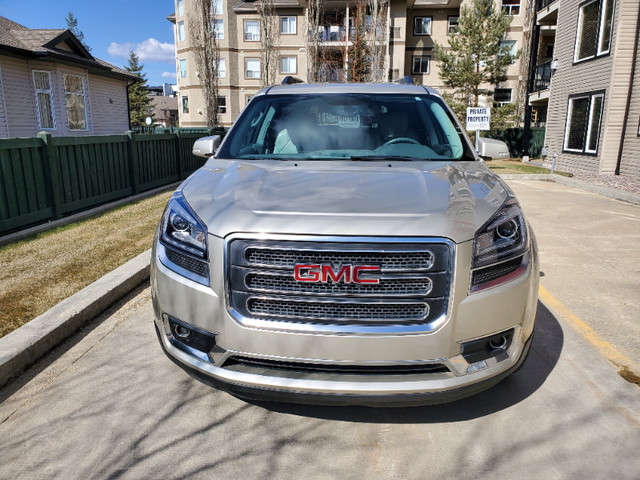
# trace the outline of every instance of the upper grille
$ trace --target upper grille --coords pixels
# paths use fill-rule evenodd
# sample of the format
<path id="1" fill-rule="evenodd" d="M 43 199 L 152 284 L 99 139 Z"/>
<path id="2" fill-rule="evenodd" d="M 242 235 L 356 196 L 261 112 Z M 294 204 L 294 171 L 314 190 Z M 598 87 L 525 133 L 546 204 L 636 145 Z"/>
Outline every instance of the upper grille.
<path id="1" fill-rule="evenodd" d="M 254 319 L 293 324 L 360 325 L 381 325 L 428 324 L 446 314 L 450 284 L 453 249 L 449 244 L 430 242 L 405 244 L 356 242 L 346 238 L 343 242 L 253 240 L 235 239 L 228 244 L 227 258 L 230 311 L 240 320 Z M 345 282 L 344 276 L 337 282 L 328 277 L 326 282 L 298 281 L 293 274 L 296 265 L 329 266 L 334 272 L 344 266 L 377 266 L 381 270 L 375 273 L 367 272 L 366 279 L 375 278 L 379 280 L 378 284 Z"/>
<path id="2" fill-rule="evenodd" d="M 382 271 L 401 270 L 427 270 L 433 267 L 434 255 L 431 251 L 419 252 L 367 252 L 293 251 L 278 249 L 248 248 L 245 253 L 247 263 L 251 265 L 281 267 L 288 267 L 292 268 L 299 263 L 309 263 L 313 264 L 320 263 L 335 263 L 344 265 L 373 264 L 379 265 Z"/>

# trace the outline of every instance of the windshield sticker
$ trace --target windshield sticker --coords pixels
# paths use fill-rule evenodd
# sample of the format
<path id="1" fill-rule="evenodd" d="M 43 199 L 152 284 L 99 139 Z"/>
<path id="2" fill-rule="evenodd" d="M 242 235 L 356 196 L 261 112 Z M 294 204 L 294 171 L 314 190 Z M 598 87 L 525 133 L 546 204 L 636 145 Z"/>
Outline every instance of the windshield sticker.
<path id="1" fill-rule="evenodd" d="M 344 116 L 340 115 L 338 118 L 338 125 L 342 128 L 356 128 L 360 127 L 360 115 Z"/>

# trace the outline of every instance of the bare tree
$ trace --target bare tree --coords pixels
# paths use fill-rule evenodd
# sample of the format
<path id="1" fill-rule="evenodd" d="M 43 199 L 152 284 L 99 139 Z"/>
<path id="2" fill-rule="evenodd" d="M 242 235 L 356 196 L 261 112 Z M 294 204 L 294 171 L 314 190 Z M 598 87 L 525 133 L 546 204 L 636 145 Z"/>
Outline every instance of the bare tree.
<path id="1" fill-rule="evenodd" d="M 192 47 L 200 84 L 205 103 L 205 114 L 208 127 L 218 126 L 219 95 L 219 76 L 218 69 L 220 58 L 220 52 L 215 29 L 214 7 L 211 0 L 193 0 L 193 11 L 187 16 L 187 21 L 190 43 Z"/>
<path id="2" fill-rule="evenodd" d="M 388 64 L 387 60 L 388 52 L 388 36 L 389 32 L 388 25 L 388 16 L 389 0 L 368 0 L 369 7 L 369 11 L 371 15 L 371 22 L 369 35 L 370 39 L 370 46 L 369 50 L 371 59 L 370 64 L 370 79 L 374 82 L 384 82 L 387 78 Z"/>
<path id="3" fill-rule="evenodd" d="M 262 87 L 266 87 L 275 83 L 278 67 L 280 39 L 279 17 L 274 4 L 274 0 L 261 0 L 256 7 L 260 16 L 260 42 L 262 51 L 261 78 Z"/>
<path id="4" fill-rule="evenodd" d="M 307 63 L 307 81 L 312 82 L 316 82 L 320 81 L 320 46 L 319 29 L 324 13 L 324 0 L 309 0 L 307 7 L 307 35 L 308 35 L 306 51 Z"/>

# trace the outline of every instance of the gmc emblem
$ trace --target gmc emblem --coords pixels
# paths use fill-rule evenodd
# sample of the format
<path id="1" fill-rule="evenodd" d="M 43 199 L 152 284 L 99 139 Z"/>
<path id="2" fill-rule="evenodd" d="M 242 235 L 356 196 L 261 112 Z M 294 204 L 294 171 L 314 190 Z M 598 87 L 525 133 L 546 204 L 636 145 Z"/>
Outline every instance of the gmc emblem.
<path id="1" fill-rule="evenodd" d="M 305 282 L 328 283 L 330 279 L 333 283 L 338 283 L 342 281 L 345 283 L 368 284 L 379 284 L 379 278 L 360 278 L 361 273 L 368 271 L 371 272 L 380 270 L 379 266 L 363 265 L 354 266 L 348 265 L 340 267 L 337 272 L 329 265 L 317 265 L 297 264 L 294 270 L 294 277 L 296 281 Z"/>

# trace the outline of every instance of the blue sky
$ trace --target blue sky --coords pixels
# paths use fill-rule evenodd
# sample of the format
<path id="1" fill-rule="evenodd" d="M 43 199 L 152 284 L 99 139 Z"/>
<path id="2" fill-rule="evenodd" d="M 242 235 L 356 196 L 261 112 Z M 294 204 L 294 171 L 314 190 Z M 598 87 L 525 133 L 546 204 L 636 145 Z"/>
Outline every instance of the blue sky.
<path id="1" fill-rule="evenodd" d="M 149 85 L 158 85 L 164 82 L 175 83 L 174 37 L 171 23 L 165 19 L 175 10 L 173 0 L 0 0 L 0 15 L 31 28 L 67 28 L 65 19 L 69 10 L 78 18 L 78 26 L 85 36 L 85 41 L 92 49 L 91 54 L 121 68 L 127 63 L 128 51 L 132 49 L 140 56 Z"/>

